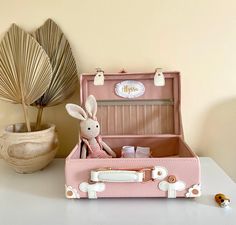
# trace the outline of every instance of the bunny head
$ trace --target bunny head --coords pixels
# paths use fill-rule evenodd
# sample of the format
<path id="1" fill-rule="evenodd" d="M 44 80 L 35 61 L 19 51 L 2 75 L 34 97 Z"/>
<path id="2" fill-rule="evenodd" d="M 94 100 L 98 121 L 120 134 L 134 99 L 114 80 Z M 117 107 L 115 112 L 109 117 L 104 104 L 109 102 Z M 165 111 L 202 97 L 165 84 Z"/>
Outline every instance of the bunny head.
<path id="1" fill-rule="evenodd" d="M 96 117 L 97 109 L 97 103 L 95 98 L 93 95 L 89 95 L 85 103 L 85 108 L 88 114 L 88 116 L 86 113 L 83 108 L 77 105 L 73 104 L 66 104 L 66 109 L 69 114 L 70 115 L 75 118 L 80 120 L 80 133 L 83 138 L 89 139 L 94 138 L 98 136 L 100 132 L 100 126 L 98 122 Z"/>

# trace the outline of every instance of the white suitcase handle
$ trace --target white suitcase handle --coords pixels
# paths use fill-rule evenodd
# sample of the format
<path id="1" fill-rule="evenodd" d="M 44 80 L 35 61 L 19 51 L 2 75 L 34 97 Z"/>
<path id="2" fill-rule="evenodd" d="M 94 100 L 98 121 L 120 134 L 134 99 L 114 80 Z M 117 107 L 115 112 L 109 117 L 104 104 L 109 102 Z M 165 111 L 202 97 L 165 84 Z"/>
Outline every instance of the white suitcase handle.
<path id="1" fill-rule="evenodd" d="M 145 182 L 153 180 L 161 180 L 165 178 L 168 174 L 168 172 L 166 168 L 158 166 L 151 168 L 145 168 L 137 170 L 129 170 L 117 169 L 105 168 L 93 170 L 91 171 L 90 178 L 91 182 L 115 182 L 113 183 L 120 182 L 130 182 L 128 183 L 137 182 Z"/>

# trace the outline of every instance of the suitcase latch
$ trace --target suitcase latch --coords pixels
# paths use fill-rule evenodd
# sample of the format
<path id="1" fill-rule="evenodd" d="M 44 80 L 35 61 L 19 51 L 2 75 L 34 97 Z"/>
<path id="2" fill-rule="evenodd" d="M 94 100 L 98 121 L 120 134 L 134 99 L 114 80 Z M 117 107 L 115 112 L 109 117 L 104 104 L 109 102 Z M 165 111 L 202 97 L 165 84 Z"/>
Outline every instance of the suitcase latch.
<path id="1" fill-rule="evenodd" d="M 98 68 L 97 67 L 97 71 L 94 78 L 94 85 L 96 86 L 100 86 L 104 85 L 104 71 L 102 69 Z"/>
<path id="2" fill-rule="evenodd" d="M 157 86 L 165 86 L 165 78 L 161 68 L 156 68 L 154 78 L 154 85 Z"/>
<path id="3" fill-rule="evenodd" d="M 142 182 L 154 181 L 154 179 L 152 177 L 152 172 L 153 168 L 146 168 L 142 169 L 139 171 L 143 173 L 143 181 Z"/>

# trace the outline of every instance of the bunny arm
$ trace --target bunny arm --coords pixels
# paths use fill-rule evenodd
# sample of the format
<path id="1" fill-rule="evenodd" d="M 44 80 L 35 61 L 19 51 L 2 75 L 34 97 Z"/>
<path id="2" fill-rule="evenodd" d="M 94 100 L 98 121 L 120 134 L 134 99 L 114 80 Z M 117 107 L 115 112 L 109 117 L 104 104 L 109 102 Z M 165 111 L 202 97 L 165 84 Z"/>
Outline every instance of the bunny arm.
<path id="1" fill-rule="evenodd" d="M 87 154 L 87 147 L 84 143 L 82 147 L 81 158 L 84 159 L 85 159 Z"/>
<path id="2" fill-rule="evenodd" d="M 103 147 L 106 151 L 106 152 L 114 158 L 116 157 L 116 153 L 103 141 L 101 141 L 102 148 Z"/>

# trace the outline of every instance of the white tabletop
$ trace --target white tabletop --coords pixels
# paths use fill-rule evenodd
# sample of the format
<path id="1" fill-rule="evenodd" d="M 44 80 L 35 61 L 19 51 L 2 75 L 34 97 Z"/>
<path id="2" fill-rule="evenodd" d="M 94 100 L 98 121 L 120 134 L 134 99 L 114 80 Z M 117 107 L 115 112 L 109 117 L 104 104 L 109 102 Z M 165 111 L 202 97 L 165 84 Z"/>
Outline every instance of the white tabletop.
<path id="1" fill-rule="evenodd" d="M 199 198 L 193 199 L 162 199 L 158 198 L 148 199 L 123 199 L 69 200 L 64 197 L 64 160 L 60 159 L 56 159 L 49 167 L 42 171 L 32 174 L 22 175 L 14 172 L 0 159 L 0 225 L 74 225 L 93 224 L 100 225 L 133 224 L 137 225 L 156 224 L 183 224 L 192 225 L 199 224 L 203 225 L 207 224 L 218 225 L 236 225 L 236 185 L 212 159 L 208 158 L 201 158 L 203 195 Z M 221 192 L 231 197 L 231 203 L 230 208 L 226 209 L 218 207 L 214 200 L 214 194 Z"/>

